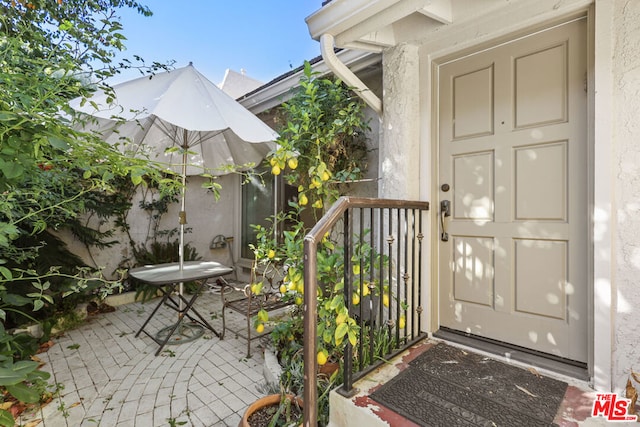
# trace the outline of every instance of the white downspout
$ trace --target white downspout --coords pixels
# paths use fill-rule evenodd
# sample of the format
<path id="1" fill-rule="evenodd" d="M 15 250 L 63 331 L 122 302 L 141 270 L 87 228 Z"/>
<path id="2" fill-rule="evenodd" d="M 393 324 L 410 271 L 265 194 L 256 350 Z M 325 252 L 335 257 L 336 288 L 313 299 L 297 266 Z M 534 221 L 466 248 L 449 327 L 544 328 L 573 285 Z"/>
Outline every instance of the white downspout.
<path id="1" fill-rule="evenodd" d="M 339 78 L 349 86 L 353 88 L 358 95 L 380 116 L 382 115 L 382 101 L 343 63 L 338 58 L 334 51 L 334 37 L 330 34 L 323 34 L 320 38 L 320 45 L 322 57 L 330 70 Z"/>

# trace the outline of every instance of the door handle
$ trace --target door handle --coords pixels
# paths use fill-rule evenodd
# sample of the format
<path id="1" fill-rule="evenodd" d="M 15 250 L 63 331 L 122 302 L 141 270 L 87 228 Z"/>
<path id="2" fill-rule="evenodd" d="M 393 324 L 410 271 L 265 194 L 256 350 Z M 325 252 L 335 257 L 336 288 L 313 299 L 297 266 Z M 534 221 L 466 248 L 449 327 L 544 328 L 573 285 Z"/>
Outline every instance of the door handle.
<path id="1" fill-rule="evenodd" d="M 446 226 L 445 217 L 451 216 L 451 202 L 448 200 L 442 200 L 440 203 L 440 218 L 442 231 L 441 236 L 441 241 L 446 242 L 449 240 L 449 236 L 446 230 Z"/>

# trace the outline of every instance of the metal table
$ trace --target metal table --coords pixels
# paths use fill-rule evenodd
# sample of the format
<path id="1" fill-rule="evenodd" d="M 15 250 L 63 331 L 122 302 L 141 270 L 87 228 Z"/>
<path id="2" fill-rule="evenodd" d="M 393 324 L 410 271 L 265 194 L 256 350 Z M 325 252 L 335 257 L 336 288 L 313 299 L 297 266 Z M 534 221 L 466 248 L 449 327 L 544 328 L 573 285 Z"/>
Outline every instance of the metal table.
<path id="1" fill-rule="evenodd" d="M 148 284 L 155 286 L 162 292 L 162 299 L 151 313 L 135 336 L 137 337 L 143 332 L 161 346 L 154 355 L 159 355 L 163 348 L 180 328 L 184 327 L 183 322 L 185 316 L 196 324 L 213 332 L 217 337 L 221 336 L 193 306 L 201 292 L 207 280 L 232 273 L 233 269 L 216 262 L 188 261 L 183 263 L 183 267 L 181 271 L 179 263 L 173 263 L 145 266 L 129 270 L 130 276 Z M 144 329 L 163 304 L 179 313 L 177 322 L 163 329 L 166 333 L 166 337 L 158 335 L 153 336 Z M 192 281 L 199 282 L 197 290 L 189 299 L 180 292 L 175 291 L 181 284 Z M 174 292 L 178 298 L 173 298 Z M 194 317 L 189 313 L 193 313 Z"/>

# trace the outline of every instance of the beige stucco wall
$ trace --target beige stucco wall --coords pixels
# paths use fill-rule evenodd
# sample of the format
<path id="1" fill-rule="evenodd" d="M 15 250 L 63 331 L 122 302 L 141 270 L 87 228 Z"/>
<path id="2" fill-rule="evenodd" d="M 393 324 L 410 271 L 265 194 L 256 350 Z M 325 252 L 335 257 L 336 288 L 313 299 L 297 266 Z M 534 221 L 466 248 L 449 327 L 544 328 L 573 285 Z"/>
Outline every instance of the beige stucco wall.
<path id="1" fill-rule="evenodd" d="M 186 234 L 184 241 L 194 247 L 203 259 L 217 261 L 230 265 L 230 256 L 227 249 L 209 249 L 212 239 L 219 234 L 227 236 L 235 236 L 239 227 L 240 215 L 239 210 L 240 184 L 238 175 L 222 176 L 216 181 L 221 184 L 220 198 L 217 202 L 212 192 L 201 187 L 205 179 L 198 177 L 189 177 L 187 185 L 186 207 L 187 215 L 187 227 L 192 230 Z M 124 262 L 126 266 L 132 265 L 130 260 L 133 256 L 128 236 L 111 223 L 100 224 L 94 217 L 89 223 L 102 230 L 113 229 L 117 231 L 113 239 L 119 242 L 113 246 L 105 249 L 87 248 L 67 232 L 61 234 L 72 252 L 78 255 L 89 265 L 104 268 L 105 276 L 114 277 L 113 272 Z M 131 238 L 138 244 L 145 242 L 150 236 L 150 219 L 148 214 L 139 208 L 139 202 L 144 199 L 150 202 L 152 195 L 149 191 L 141 190 L 134 196 L 127 220 L 130 227 Z M 179 202 L 172 205 L 167 213 L 163 216 L 159 230 L 179 229 L 178 216 L 180 206 Z M 172 240 L 179 238 L 177 234 Z"/>
<path id="2" fill-rule="evenodd" d="M 593 386 L 600 390 L 623 390 L 631 369 L 640 370 L 640 215 L 640 92 L 640 2 L 633 0 L 596 0 L 590 19 L 595 43 L 591 45 L 593 57 L 590 79 L 591 94 L 590 159 L 592 170 L 590 188 L 593 211 L 584 213 L 592 219 L 592 258 L 588 268 L 593 287 L 591 331 Z M 379 193 L 381 197 L 411 197 L 417 190 L 419 197 L 436 200 L 431 186 L 433 149 L 430 124 L 432 120 L 430 90 L 432 83 L 430 73 L 434 62 L 493 40 L 505 40 L 511 34 L 585 13 L 594 2 L 579 0 L 558 2 L 543 0 L 521 0 L 505 3 L 489 15 L 461 18 L 449 27 L 412 42 L 406 42 L 384 51 L 384 109 L 380 163 L 382 180 Z M 416 67 L 416 45 L 420 65 Z M 420 157 L 419 168 L 412 165 Z"/>
<path id="3" fill-rule="evenodd" d="M 612 63 L 613 100 L 612 123 L 612 142 L 614 183 L 613 194 L 615 215 L 612 219 L 615 263 L 614 274 L 615 279 L 614 286 L 615 296 L 613 300 L 614 322 L 614 351 L 613 364 L 614 386 L 619 390 L 623 390 L 631 369 L 640 372 L 640 105 L 640 2 L 633 0 L 615 0 L 613 10 L 612 28 L 616 31 L 613 36 Z"/>
<path id="4" fill-rule="evenodd" d="M 379 169 L 381 180 L 379 188 L 379 197 L 383 198 L 415 200 L 419 199 L 419 173 L 420 169 L 419 156 L 412 153 L 419 153 L 419 129 L 417 125 L 420 121 L 419 58 L 417 45 L 403 44 L 386 50 L 383 55 L 383 75 L 385 80 L 383 98 L 384 111 L 381 128 L 381 135 L 384 143 L 380 145 Z"/>

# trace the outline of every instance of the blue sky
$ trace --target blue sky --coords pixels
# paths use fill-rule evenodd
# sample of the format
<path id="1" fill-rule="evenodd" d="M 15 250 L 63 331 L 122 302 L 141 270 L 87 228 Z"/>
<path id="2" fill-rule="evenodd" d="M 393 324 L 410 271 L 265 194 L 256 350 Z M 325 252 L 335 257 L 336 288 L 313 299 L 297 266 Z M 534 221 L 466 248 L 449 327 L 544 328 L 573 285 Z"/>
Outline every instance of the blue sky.
<path id="1" fill-rule="evenodd" d="M 147 4 L 154 14 L 149 18 L 123 8 L 120 12 L 127 49 L 121 56 L 130 58 L 139 54 L 148 64 L 154 61 L 165 62 L 176 60 L 175 68 L 184 67 L 191 61 L 198 70 L 216 84 L 221 82 L 227 68 L 237 71 L 244 69 L 247 75 L 264 83 L 302 64 L 305 59 L 310 59 L 320 54 L 319 43 L 310 38 L 305 18 L 321 8 L 322 0 L 154 0 L 141 0 L 141 4 Z M 139 72 L 130 72 L 112 79 L 114 83 L 141 76 Z"/>

